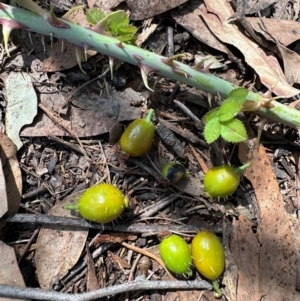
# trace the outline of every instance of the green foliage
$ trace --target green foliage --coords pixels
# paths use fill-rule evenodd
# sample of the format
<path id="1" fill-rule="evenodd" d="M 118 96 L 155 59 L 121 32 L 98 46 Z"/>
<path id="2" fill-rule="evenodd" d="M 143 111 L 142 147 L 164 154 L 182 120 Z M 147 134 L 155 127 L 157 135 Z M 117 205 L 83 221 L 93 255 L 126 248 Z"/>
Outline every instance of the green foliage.
<path id="1" fill-rule="evenodd" d="M 94 25 L 96 24 L 103 19 L 106 15 L 100 9 L 96 8 L 86 9 L 86 18 L 90 25 Z"/>
<path id="2" fill-rule="evenodd" d="M 136 33 L 138 28 L 129 24 L 129 19 L 125 12 L 121 11 L 115 12 L 110 15 L 106 16 L 100 9 L 97 8 L 87 9 L 86 17 L 88 22 L 92 25 L 96 25 L 97 23 L 105 18 L 107 18 L 104 23 L 104 30 L 110 35 L 118 39 L 123 42 L 134 44 L 137 38 Z"/>
<path id="3" fill-rule="evenodd" d="M 204 115 L 203 120 L 205 124 L 204 132 L 204 136 L 207 142 L 211 143 L 218 139 L 220 136 L 227 141 L 236 143 L 243 141 L 247 139 L 247 135 L 246 130 L 242 122 L 235 118 L 239 113 L 242 109 L 244 103 L 248 94 L 248 90 L 244 88 L 237 88 L 229 94 L 227 99 L 223 102 L 221 106 L 210 111 Z"/>

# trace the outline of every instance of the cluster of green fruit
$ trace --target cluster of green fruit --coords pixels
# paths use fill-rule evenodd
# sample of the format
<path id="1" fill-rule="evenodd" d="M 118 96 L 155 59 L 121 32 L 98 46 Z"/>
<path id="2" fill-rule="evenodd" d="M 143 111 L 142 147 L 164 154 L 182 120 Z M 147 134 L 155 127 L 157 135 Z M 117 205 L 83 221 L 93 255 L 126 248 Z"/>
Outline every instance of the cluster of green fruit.
<path id="1" fill-rule="evenodd" d="M 212 280 L 215 290 L 215 296 L 219 298 L 222 294 L 218 285 L 217 279 L 222 273 L 224 269 L 225 261 L 224 249 L 219 239 L 214 233 L 207 231 L 201 231 L 192 239 L 191 249 L 183 238 L 174 234 L 164 239 L 160 245 L 160 255 L 166 266 L 170 271 L 179 274 L 184 275 L 188 277 L 192 275 L 192 264 L 206 278 Z M 67 206 L 67 209 L 77 209 L 83 218 L 94 222 L 103 223 L 107 223 L 112 221 L 119 217 L 128 205 L 128 200 L 118 188 L 110 184 L 98 184 L 86 190 L 80 197 L 78 204 Z M 133 121 L 124 132 L 120 140 L 120 145 L 123 152 L 130 156 L 143 156 L 150 148 L 154 138 L 155 128 L 151 120 L 154 110 L 151 108 L 146 118 Z M 209 196 L 213 198 L 226 197 L 232 195 L 238 187 L 240 181 L 239 174 L 251 164 L 246 164 L 236 169 L 227 165 L 217 166 L 212 168 L 205 174 L 204 181 L 204 189 Z M 179 181 L 186 173 L 184 166 L 178 162 L 170 162 L 165 165 L 162 170 L 162 177 L 173 184 Z"/>
<path id="2" fill-rule="evenodd" d="M 119 217 L 128 205 L 128 200 L 118 188 L 110 184 L 98 184 L 86 190 L 80 197 L 78 204 L 66 206 L 69 210 L 78 210 L 81 215 L 88 220 L 100 223 L 107 223 L 112 221 Z M 155 127 L 151 120 L 154 110 L 150 109 L 146 118 L 141 118 L 134 121 L 128 126 L 122 135 L 120 140 L 120 144 L 122 151 L 131 156 L 140 156 L 146 153 L 151 147 L 155 132 Z M 246 164 L 236 169 L 227 165 L 214 167 L 207 172 L 204 178 L 204 189 L 211 198 L 225 197 L 232 195 L 238 187 L 240 181 L 239 174 L 250 165 Z M 173 184 L 179 181 L 186 173 L 184 166 L 178 162 L 170 162 L 165 165 L 162 170 L 162 177 Z"/>
<path id="3" fill-rule="evenodd" d="M 223 246 L 218 237 L 212 232 L 202 230 L 193 239 L 191 245 L 191 249 L 185 240 L 176 234 L 173 234 L 161 241 L 159 248 L 161 257 L 166 266 L 171 272 L 188 277 L 192 276 L 192 265 L 194 265 L 199 272 L 205 277 L 213 282 L 216 297 L 221 297 L 222 294 L 218 285 L 217 279 L 223 272 L 225 265 L 225 255 Z"/>

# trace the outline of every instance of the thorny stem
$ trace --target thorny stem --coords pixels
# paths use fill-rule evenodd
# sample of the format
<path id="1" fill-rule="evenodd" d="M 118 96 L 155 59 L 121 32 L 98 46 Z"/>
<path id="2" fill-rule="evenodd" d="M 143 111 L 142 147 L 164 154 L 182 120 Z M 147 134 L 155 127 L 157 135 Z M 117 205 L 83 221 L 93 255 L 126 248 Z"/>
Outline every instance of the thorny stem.
<path id="1" fill-rule="evenodd" d="M 43 36 L 49 36 L 72 43 L 75 48 L 84 50 L 93 49 L 103 54 L 140 67 L 146 86 L 148 73 L 154 72 L 160 76 L 170 78 L 211 93 L 220 95 L 225 100 L 230 92 L 239 87 L 205 72 L 184 64 L 171 58 L 167 58 L 140 48 L 133 45 L 125 44 L 115 38 L 95 32 L 90 28 L 85 28 L 67 21 L 56 18 L 54 23 L 52 16 L 46 17 L 33 12 L 0 3 L 0 22 L 6 35 L 4 40 L 8 39 L 10 30 L 16 29 L 20 28 L 31 32 L 35 32 Z M 257 113 L 270 119 L 295 128 L 300 128 L 300 112 L 290 107 L 273 100 L 273 108 L 258 106 Z M 256 103 L 262 102 L 263 96 L 249 90 L 247 100 Z M 285 95 L 286 98 L 294 95 Z"/>

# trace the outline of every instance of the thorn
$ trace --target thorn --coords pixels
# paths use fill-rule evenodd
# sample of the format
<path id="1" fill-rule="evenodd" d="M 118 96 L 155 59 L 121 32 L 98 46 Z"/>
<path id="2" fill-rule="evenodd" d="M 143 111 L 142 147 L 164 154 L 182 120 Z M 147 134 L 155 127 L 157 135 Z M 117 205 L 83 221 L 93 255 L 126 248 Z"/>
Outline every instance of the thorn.
<path id="1" fill-rule="evenodd" d="M 81 6 L 77 6 L 72 8 L 60 18 L 67 21 L 70 21 L 70 17 L 72 13 L 73 13 L 77 10 L 82 9 L 86 7 L 85 5 L 79 5 Z"/>
<path id="2" fill-rule="evenodd" d="M 10 34 L 12 29 L 7 26 L 3 26 L 2 32 L 3 36 L 4 47 L 7 55 L 9 58 L 10 56 L 8 48 L 8 42 Z"/>
<path id="3" fill-rule="evenodd" d="M 146 88 L 153 92 L 154 92 L 154 90 L 150 88 L 148 84 L 148 80 L 147 76 L 148 76 L 150 72 L 158 72 L 154 68 L 146 64 L 142 63 L 143 58 L 139 55 L 137 54 L 133 54 L 133 56 L 135 59 L 137 63 L 137 66 L 141 67 L 140 68 L 143 81 Z"/>
<path id="4" fill-rule="evenodd" d="M 41 42 L 43 46 L 44 53 L 46 53 L 46 49 L 45 44 L 44 36 L 41 35 L 40 38 L 41 38 Z"/>
<path id="5" fill-rule="evenodd" d="M 30 32 L 28 32 L 28 35 L 31 45 L 33 45 L 32 37 Z"/>
<path id="6" fill-rule="evenodd" d="M 62 40 L 61 41 L 61 52 L 65 51 L 64 50 L 64 42 L 66 41 Z"/>
<path id="7" fill-rule="evenodd" d="M 83 51 L 83 50 L 77 46 L 75 46 L 75 49 L 76 59 L 79 67 L 82 72 L 85 73 L 85 72 L 82 68 L 82 64 L 81 66 Z"/>
<path id="8" fill-rule="evenodd" d="M 214 56 L 208 55 L 202 59 L 194 66 L 192 68 L 197 71 L 202 72 L 209 72 L 209 70 L 210 66 L 214 64 L 216 62 L 220 62 Z M 204 67 L 204 62 L 208 60 L 212 60 L 205 66 Z"/>
<path id="9" fill-rule="evenodd" d="M 257 137 L 257 148 L 259 148 L 260 141 L 262 133 L 263 130 L 265 125 L 266 125 L 268 121 L 269 120 L 265 118 L 263 119 L 259 122 Z"/>
<path id="10" fill-rule="evenodd" d="M 153 92 L 155 91 L 149 87 L 148 82 L 148 78 L 147 78 L 149 73 L 144 70 L 140 67 L 142 77 L 145 87 L 149 90 Z"/>
<path id="11" fill-rule="evenodd" d="M 272 93 L 274 89 L 280 80 L 280 78 L 278 78 L 274 85 L 265 93 L 263 94 L 263 98 L 260 102 L 262 107 L 269 108 L 273 108 L 274 106 L 271 101 L 281 98 L 281 96 L 272 97 Z"/>
<path id="12" fill-rule="evenodd" d="M 51 4 L 50 9 L 50 13 L 48 15 L 49 17 L 47 19 L 50 25 L 51 25 L 58 28 L 69 28 L 71 27 L 60 19 L 57 18 L 54 12 L 55 5 Z"/>
<path id="13" fill-rule="evenodd" d="M 122 41 L 121 41 L 117 43 L 116 42 L 116 46 L 122 49 L 126 48 L 125 47 Z"/>
<path id="14" fill-rule="evenodd" d="M 186 56 L 183 54 L 178 54 L 171 57 L 167 58 L 162 58 L 162 62 L 167 65 L 171 67 L 175 67 L 179 65 L 175 63 L 174 60 L 180 57 Z"/>
<path id="15" fill-rule="evenodd" d="M 94 31 L 100 34 L 108 35 L 110 36 L 105 29 L 107 25 L 107 22 L 111 16 L 117 14 L 124 11 L 120 10 L 119 10 L 114 12 L 113 12 L 106 16 L 102 19 L 95 25 L 91 28 Z"/>
<path id="16" fill-rule="evenodd" d="M 208 102 L 210 106 L 211 107 L 212 107 L 211 100 L 212 102 L 213 94 L 209 92 L 208 91 L 207 100 L 208 98 Z"/>
<path id="17" fill-rule="evenodd" d="M 14 29 L 21 28 L 25 28 L 23 27 L 15 21 L 13 20 L 7 20 L 3 19 L 5 20 L 1 20 L 2 24 L 2 31 L 4 46 L 6 52 L 9 57 L 10 55 L 8 49 L 8 43 L 11 31 Z"/>
<path id="18" fill-rule="evenodd" d="M 88 57 L 88 52 L 87 54 L 88 49 L 88 45 L 86 44 L 84 44 L 84 60 L 87 61 Z"/>
<path id="19" fill-rule="evenodd" d="M 174 67 L 176 68 L 172 68 L 172 71 L 177 74 L 185 77 L 186 78 L 191 77 L 191 75 L 186 72 L 182 69 L 178 68 Z"/>
<path id="20" fill-rule="evenodd" d="M 113 70 L 114 58 L 113 57 L 109 57 L 109 67 L 111 75 L 111 79 L 113 79 Z"/>
<path id="21" fill-rule="evenodd" d="M 50 44 L 51 42 L 50 46 L 52 49 L 53 45 L 53 33 L 51 33 L 49 34 L 50 40 Z"/>

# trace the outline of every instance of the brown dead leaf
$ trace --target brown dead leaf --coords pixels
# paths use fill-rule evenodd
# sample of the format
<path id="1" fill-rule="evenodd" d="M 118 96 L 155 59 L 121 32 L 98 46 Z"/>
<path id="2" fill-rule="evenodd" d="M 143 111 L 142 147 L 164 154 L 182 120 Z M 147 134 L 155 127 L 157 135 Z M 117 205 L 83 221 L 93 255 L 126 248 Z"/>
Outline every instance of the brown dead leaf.
<path id="1" fill-rule="evenodd" d="M 86 242 L 86 249 L 87 255 L 86 253 L 87 269 L 87 291 L 93 291 L 99 288 L 99 286 L 97 276 L 96 274 L 94 261 L 90 252 L 88 244 Z"/>
<path id="2" fill-rule="evenodd" d="M 206 45 L 207 45 L 224 53 L 228 54 L 229 52 L 228 48 L 223 44 L 215 36 L 206 25 L 204 21 L 200 16 L 201 15 L 201 11 L 200 7 L 204 6 L 203 1 L 201 0 L 194 0 L 187 3 L 183 10 L 174 10 L 170 13 L 176 22 L 178 24 L 184 28 L 189 32 L 197 39 Z"/>
<path id="3" fill-rule="evenodd" d="M 182 4 L 188 1 L 186 0 L 174 0 L 170 1 L 164 0 L 156 0 L 152 1 L 144 0 L 126 0 L 126 2 L 131 11 L 130 19 L 133 20 L 142 20 L 161 14 Z"/>
<path id="4" fill-rule="evenodd" d="M 4 134 L 0 132 L 0 158 L 4 175 L 6 185 L 4 189 L 1 194 L 0 203 L 0 216 L 7 212 L 12 213 L 18 212 L 21 199 L 22 187 L 22 181 L 21 172 L 18 161 L 16 157 L 16 147 L 12 141 Z M 7 197 L 7 202 L 5 201 Z"/>
<path id="5" fill-rule="evenodd" d="M 223 286 L 224 284 L 224 288 L 222 290 L 224 295 L 228 301 L 236 301 L 237 285 L 239 277 L 237 264 L 236 263 L 234 259 L 234 256 L 231 251 L 228 246 L 225 246 L 225 253 L 226 263 L 225 272 L 222 281 Z"/>
<path id="6" fill-rule="evenodd" d="M 273 40 L 267 32 L 269 32 L 272 36 L 282 44 L 286 46 L 291 44 L 300 39 L 300 23 L 296 21 L 292 20 L 288 20 L 272 19 L 263 17 L 261 22 L 260 18 L 251 17 L 246 19 L 251 23 L 254 30 L 260 34 L 263 35 L 266 40 L 274 42 Z M 262 30 L 262 21 L 268 31 Z"/>
<path id="7" fill-rule="evenodd" d="M 245 2 L 245 13 L 248 14 L 254 14 L 269 7 L 275 3 L 273 2 L 278 2 L 275 0 L 249 0 Z"/>
<path id="8" fill-rule="evenodd" d="M 300 83 L 300 73 L 299 69 L 300 61 L 300 56 L 294 51 L 293 51 L 277 42 L 277 46 L 281 54 L 283 60 L 284 66 L 284 71 L 285 77 L 287 81 L 290 85 L 294 85 L 296 83 Z"/>
<path id="9" fill-rule="evenodd" d="M 258 263 L 258 269 L 259 273 L 258 280 L 258 291 L 256 300 L 264 299 L 265 300 L 294 300 L 295 289 L 296 285 L 296 253 L 294 245 L 294 240 L 291 231 L 289 217 L 284 207 L 284 202 L 278 186 L 278 184 L 269 159 L 262 144 L 257 150 L 257 140 L 253 139 L 254 148 L 250 151 L 247 143 L 241 143 L 239 149 L 239 157 L 242 163 L 251 162 L 252 165 L 244 172 L 244 176 L 249 179 L 255 191 L 258 209 L 258 215 L 257 239 L 260 245 L 259 251 L 257 255 L 257 260 L 253 257 L 252 264 Z M 245 300 L 242 296 L 238 295 L 236 300 Z M 249 294 L 254 291 L 249 287 Z M 246 277 L 253 277 L 249 273 Z M 246 230 L 240 229 L 241 233 Z"/>
<path id="10" fill-rule="evenodd" d="M 85 137 L 94 136 L 108 132 L 115 124 L 121 121 L 126 121 L 136 119 L 141 116 L 141 108 L 133 107 L 130 105 L 134 101 L 140 100 L 140 94 L 129 88 L 121 92 L 112 93 L 112 99 L 101 97 L 95 93 L 88 94 L 87 92 L 81 94 L 72 102 L 73 104 L 65 115 L 61 114 L 60 116 L 66 125 L 75 132 L 78 137 Z M 32 125 L 23 128 L 20 134 L 22 136 L 46 136 L 50 135 L 55 136 L 66 136 L 70 135 L 66 131 L 59 127 L 47 116 L 40 111 L 39 112 Z"/>
<path id="11" fill-rule="evenodd" d="M 294 42 L 300 38 L 300 34 L 298 34 L 300 27 L 298 22 L 290 20 L 284 20 L 264 18 L 261 19 L 257 18 L 249 18 L 250 23 L 255 30 L 265 37 L 266 40 L 276 43 L 281 55 L 284 65 L 284 71 L 285 77 L 287 81 L 291 86 L 295 83 L 299 83 L 300 79 L 299 68 L 300 60 L 300 56 L 294 51 L 286 47 L 288 45 Z M 263 27 L 266 30 L 262 30 Z"/>
<path id="12" fill-rule="evenodd" d="M 240 32 L 239 28 L 232 22 L 227 21 L 234 13 L 229 1 L 223 0 L 219 0 L 213 1 L 205 0 L 205 9 L 202 9 L 201 15 L 204 19 L 207 25 L 217 38 L 226 43 L 234 46 L 241 51 L 245 58 L 245 60 L 258 74 L 263 85 L 265 85 L 269 90 L 273 88 L 273 92 L 278 95 L 289 97 L 299 94 L 299 90 L 292 87 L 288 84 L 282 71 L 278 72 L 279 68 L 276 67 L 277 72 L 274 71 L 274 64 L 279 65 L 278 61 L 274 57 L 271 63 L 268 55 L 263 52 L 261 48 L 246 36 Z"/>
<path id="13" fill-rule="evenodd" d="M 21 273 L 18 264 L 14 249 L 11 247 L 6 245 L 4 242 L 0 241 L 0 252 L 1 256 L 0 269 L 0 283 L 2 284 L 21 287 L 26 287 Z M 13 299 L 9 298 L 1 298 L 0 296 L 0 301 L 10 301 Z M 14 300 L 25 300 L 23 299 L 15 299 L 14 297 Z"/>
<path id="14" fill-rule="evenodd" d="M 55 225 L 42 226 L 36 244 L 36 271 L 39 282 L 41 288 L 47 290 L 51 289 L 53 284 L 54 284 L 67 274 L 69 270 L 75 265 L 79 258 L 85 245 L 86 240 L 88 233 L 88 231 L 81 228 Z M 59 203 L 50 210 L 49 215 L 72 217 L 71 211 L 64 208 L 65 205 L 70 204 L 76 204 L 82 192 L 79 192 L 68 197 L 63 201 Z"/>
<path id="15" fill-rule="evenodd" d="M 291 227 L 293 234 L 295 244 L 296 254 L 297 255 L 296 268 L 297 275 L 296 280 L 296 286 L 297 290 L 300 290 L 300 234 L 299 236 L 300 230 L 300 220 L 293 217 L 291 217 Z"/>
<path id="16" fill-rule="evenodd" d="M 247 217 L 241 215 L 238 220 L 233 220 L 233 231 L 231 237 L 230 246 L 230 250 L 236 263 L 238 267 L 238 281 L 236 291 L 237 296 L 236 300 L 260 300 L 259 277 L 259 257 L 260 245 L 255 233 L 253 233 L 252 228 L 253 224 L 249 221 Z"/>
<path id="17" fill-rule="evenodd" d="M 1 194 L 0 203 L 0 219 L 8 210 L 8 204 L 7 197 L 6 186 L 4 174 L 2 167 L 2 164 L 0 159 L 0 196 Z"/>

